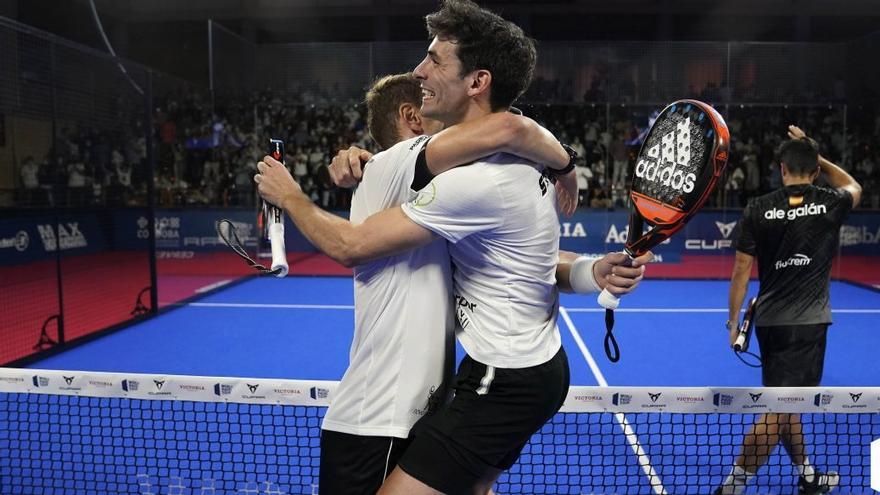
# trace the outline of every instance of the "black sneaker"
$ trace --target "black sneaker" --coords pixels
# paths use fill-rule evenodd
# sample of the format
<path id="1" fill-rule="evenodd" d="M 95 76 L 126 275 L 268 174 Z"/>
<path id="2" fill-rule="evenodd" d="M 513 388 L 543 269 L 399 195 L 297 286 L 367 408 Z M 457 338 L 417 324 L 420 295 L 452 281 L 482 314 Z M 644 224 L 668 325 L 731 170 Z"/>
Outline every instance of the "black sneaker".
<path id="1" fill-rule="evenodd" d="M 839 483 L 840 477 L 837 472 L 829 471 L 828 474 L 815 471 L 812 482 L 807 482 L 804 476 L 800 476 L 798 482 L 798 493 L 807 495 L 816 494 L 823 494 L 831 492 Z"/>
<path id="2" fill-rule="evenodd" d="M 722 495 L 723 493 L 723 489 L 722 487 L 718 487 L 713 493 L 713 495 Z"/>

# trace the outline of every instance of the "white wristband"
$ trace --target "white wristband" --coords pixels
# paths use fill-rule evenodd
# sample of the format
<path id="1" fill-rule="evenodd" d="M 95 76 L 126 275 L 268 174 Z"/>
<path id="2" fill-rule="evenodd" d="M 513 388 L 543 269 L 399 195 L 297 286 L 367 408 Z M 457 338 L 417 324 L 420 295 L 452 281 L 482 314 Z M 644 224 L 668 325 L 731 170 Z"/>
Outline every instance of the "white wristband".
<path id="1" fill-rule="evenodd" d="M 570 272 L 569 283 L 575 293 L 583 294 L 590 293 L 600 292 L 602 289 L 596 281 L 593 274 L 593 267 L 595 263 L 600 258 L 590 258 L 582 256 L 576 259 L 572 264 Z"/>

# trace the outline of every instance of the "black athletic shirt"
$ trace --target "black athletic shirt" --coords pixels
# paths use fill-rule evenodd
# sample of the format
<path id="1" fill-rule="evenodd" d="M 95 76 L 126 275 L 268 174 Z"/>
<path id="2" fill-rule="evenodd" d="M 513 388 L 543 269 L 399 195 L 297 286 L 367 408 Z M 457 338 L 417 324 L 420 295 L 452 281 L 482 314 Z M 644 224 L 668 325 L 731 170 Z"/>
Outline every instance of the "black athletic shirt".
<path id="1" fill-rule="evenodd" d="M 848 192 L 810 185 L 792 185 L 750 200 L 743 213 L 736 246 L 738 251 L 757 257 L 760 285 L 755 318 L 755 325 L 766 326 L 832 323 L 829 301 L 829 286 L 831 263 L 838 250 L 840 226 L 852 207 L 852 197 Z"/>

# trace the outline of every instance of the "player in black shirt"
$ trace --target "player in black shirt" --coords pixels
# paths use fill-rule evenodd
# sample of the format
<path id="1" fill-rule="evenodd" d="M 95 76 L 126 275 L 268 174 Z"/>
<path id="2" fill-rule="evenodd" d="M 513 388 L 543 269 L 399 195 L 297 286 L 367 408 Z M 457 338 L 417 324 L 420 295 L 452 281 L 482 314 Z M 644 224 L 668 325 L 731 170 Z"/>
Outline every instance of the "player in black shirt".
<path id="1" fill-rule="evenodd" d="M 822 377 L 827 328 L 831 321 L 829 285 L 832 260 L 837 251 L 841 224 L 849 211 L 859 203 L 862 188 L 847 172 L 819 155 L 817 144 L 796 126 L 789 126 L 788 135 L 792 139 L 782 144 L 779 153 L 783 188 L 750 201 L 744 211 L 740 225 L 730 291 L 728 327 L 732 346 L 738 334 L 737 323 L 755 258 L 757 258 L 760 286 L 754 318 L 762 359 L 762 382 L 767 387 L 818 386 Z M 799 414 L 767 414 L 760 416 L 745 437 L 741 452 L 728 476 L 716 494 L 740 494 L 780 440 L 799 473 L 798 494 L 828 493 L 839 483 L 839 475 L 832 471 L 821 473 L 811 466 L 805 448 Z M 830 187 L 819 187 L 812 184 L 823 172 Z"/>

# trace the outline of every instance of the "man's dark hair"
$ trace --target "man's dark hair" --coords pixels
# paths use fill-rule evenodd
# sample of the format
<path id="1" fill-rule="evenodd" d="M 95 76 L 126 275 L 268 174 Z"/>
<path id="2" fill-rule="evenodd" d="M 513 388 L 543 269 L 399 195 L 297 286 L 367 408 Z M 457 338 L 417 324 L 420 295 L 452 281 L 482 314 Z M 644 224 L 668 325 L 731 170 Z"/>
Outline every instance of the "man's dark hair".
<path id="1" fill-rule="evenodd" d="M 780 162 L 785 165 L 789 173 L 795 176 L 808 176 L 817 170 L 818 164 L 818 144 L 813 140 L 807 137 L 800 139 L 792 139 L 785 142 L 780 146 L 778 154 Z"/>
<path id="2" fill-rule="evenodd" d="M 382 149 L 387 149 L 401 140 L 397 127 L 397 119 L 400 106 L 405 103 L 411 103 L 417 108 L 421 107 L 422 95 L 419 81 L 410 73 L 385 76 L 377 80 L 366 93 L 367 117 L 367 126 L 372 137 Z"/>
<path id="3" fill-rule="evenodd" d="M 469 0 L 444 0 L 439 11 L 426 15 L 426 24 L 430 36 L 456 44 L 458 57 L 462 65 L 461 77 L 476 70 L 488 70 L 491 74 L 490 104 L 493 111 L 507 108 L 527 89 L 532 79 L 537 57 L 534 40 L 526 36 L 520 27 L 481 7 Z"/>

